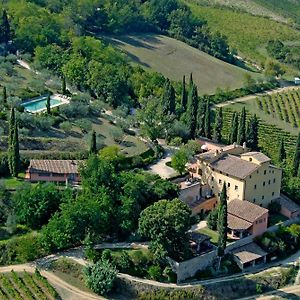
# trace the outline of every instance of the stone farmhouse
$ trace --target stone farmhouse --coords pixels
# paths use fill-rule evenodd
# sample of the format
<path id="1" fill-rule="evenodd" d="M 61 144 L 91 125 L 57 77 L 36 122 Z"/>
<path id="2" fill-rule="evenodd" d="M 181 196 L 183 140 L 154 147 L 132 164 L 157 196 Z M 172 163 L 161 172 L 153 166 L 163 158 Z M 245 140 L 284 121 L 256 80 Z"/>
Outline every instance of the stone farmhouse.
<path id="1" fill-rule="evenodd" d="M 32 182 L 43 182 L 66 183 L 75 184 L 80 182 L 79 169 L 79 165 L 80 161 L 68 160 L 31 160 L 25 176 L 25 180 Z"/>
<path id="2" fill-rule="evenodd" d="M 228 201 L 237 199 L 242 201 L 246 200 L 263 207 L 268 207 L 269 204 L 280 197 L 282 170 L 271 164 L 271 160 L 265 154 L 258 152 L 249 152 L 245 145 L 241 146 L 234 144 L 212 151 L 204 152 L 197 157 L 197 166 L 196 173 L 202 184 L 210 187 L 212 194 L 219 197 L 224 184 L 225 183 L 227 187 L 227 191 Z"/>

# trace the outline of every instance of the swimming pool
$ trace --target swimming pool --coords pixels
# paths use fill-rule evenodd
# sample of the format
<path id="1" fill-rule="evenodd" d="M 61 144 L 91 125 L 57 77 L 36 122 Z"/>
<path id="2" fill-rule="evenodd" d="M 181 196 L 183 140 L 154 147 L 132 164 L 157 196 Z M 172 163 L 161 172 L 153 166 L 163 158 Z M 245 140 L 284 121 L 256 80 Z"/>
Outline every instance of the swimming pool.
<path id="1" fill-rule="evenodd" d="M 44 111 L 48 108 L 46 108 L 47 96 L 45 96 L 38 99 L 33 100 L 22 104 L 22 105 L 27 112 L 35 113 Z M 67 102 L 60 99 L 59 100 L 57 96 L 51 96 L 50 99 L 50 106 L 51 108 L 59 106 L 66 103 Z"/>

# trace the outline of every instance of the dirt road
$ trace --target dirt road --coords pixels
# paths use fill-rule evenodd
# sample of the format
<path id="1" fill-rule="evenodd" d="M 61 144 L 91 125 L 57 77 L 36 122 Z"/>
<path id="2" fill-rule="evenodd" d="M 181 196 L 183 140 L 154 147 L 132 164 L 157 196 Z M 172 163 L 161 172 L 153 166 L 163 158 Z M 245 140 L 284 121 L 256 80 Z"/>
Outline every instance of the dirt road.
<path id="1" fill-rule="evenodd" d="M 267 95 L 271 95 L 275 93 L 279 93 L 284 92 L 298 88 L 300 87 L 298 86 L 287 86 L 289 87 L 285 87 L 272 90 L 261 93 L 257 93 L 252 95 L 249 95 L 244 97 L 238 98 L 224 102 L 214 105 L 217 107 L 225 107 L 232 104 L 237 103 L 244 102 L 256 99 L 258 97 L 264 96 Z"/>

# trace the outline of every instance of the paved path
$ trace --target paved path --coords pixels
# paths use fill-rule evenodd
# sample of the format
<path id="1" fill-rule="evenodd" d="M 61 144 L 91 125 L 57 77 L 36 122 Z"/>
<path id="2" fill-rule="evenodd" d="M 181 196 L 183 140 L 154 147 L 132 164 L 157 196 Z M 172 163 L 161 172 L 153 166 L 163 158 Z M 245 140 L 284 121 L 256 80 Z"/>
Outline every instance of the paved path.
<path id="1" fill-rule="evenodd" d="M 196 224 L 191 227 L 191 231 L 197 231 L 206 227 L 207 227 L 207 221 L 200 221 L 200 222 Z"/>
<path id="2" fill-rule="evenodd" d="M 272 90 L 260 93 L 252 94 L 254 95 L 249 95 L 244 97 L 238 98 L 224 102 L 214 105 L 217 107 L 223 107 L 236 103 L 244 102 L 256 99 L 258 97 L 264 96 L 267 95 L 271 95 L 275 93 L 279 93 L 284 92 L 298 88 L 300 87 L 298 86 L 287 86 L 289 87 L 285 87 Z"/>
<path id="3" fill-rule="evenodd" d="M 177 172 L 172 168 L 166 165 L 166 163 L 171 162 L 171 160 L 172 152 L 166 148 L 165 149 L 165 157 L 159 160 L 155 163 L 149 166 L 149 170 L 153 173 L 158 175 L 164 179 L 168 179 L 173 177 L 177 175 Z"/>

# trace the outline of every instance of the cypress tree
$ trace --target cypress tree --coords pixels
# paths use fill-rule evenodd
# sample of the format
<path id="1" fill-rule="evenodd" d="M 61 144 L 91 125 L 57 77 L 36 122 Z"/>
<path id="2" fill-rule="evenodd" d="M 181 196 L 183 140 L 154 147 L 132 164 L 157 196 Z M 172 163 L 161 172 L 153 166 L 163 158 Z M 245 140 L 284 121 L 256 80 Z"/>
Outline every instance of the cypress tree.
<path id="1" fill-rule="evenodd" d="M 237 142 L 240 146 L 241 145 L 245 142 L 246 142 L 246 110 L 244 106 L 243 108 L 240 117 L 240 118 L 238 129 Z"/>
<path id="2" fill-rule="evenodd" d="M 198 99 L 198 93 L 196 85 L 193 84 L 192 87 L 189 92 L 188 99 L 187 107 L 186 122 L 189 129 L 190 134 L 190 138 L 194 139 L 195 137 L 197 122 Z"/>
<path id="3" fill-rule="evenodd" d="M 62 78 L 62 94 L 65 95 L 66 95 L 67 91 L 66 86 L 66 80 L 64 76 Z"/>
<path id="4" fill-rule="evenodd" d="M 296 146 L 293 162 L 293 165 L 292 174 L 294 177 L 298 175 L 299 168 L 300 162 L 300 132 L 298 135 Z"/>
<path id="5" fill-rule="evenodd" d="M 223 120 L 223 116 L 222 107 L 220 107 L 217 113 L 216 118 L 215 124 L 214 127 L 214 137 L 213 137 L 216 142 L 220 143 L 222 140 L 222 136 Z"/>
<path id="6" fill-rule="evenodd" d="M 205 116 L 205 125 L 204 123 L 205 136 L 209 139 L 211 139 L 211 111 L 209 98 L 206 103 Z"/>
<path id="7" fill-rule="evenodd" d="M 163 113 L 166 115 L 167 114 L 175 114 L 175 91 L 172 85 L 171 84 L 170 80 L 167 79 L 166 84 L 165 82 L 164 90 L 162 98 L 163 109 Z"/>
<path id="8" fill-rule="evenodd" d="M 220 204 L 218 216 L 218 222 L 217 227 L 219 235 L 218 240 L 218 255 L 221 259 L 224 255 L 225 249 L 226 248 L 227 236 L 227 229 L 228 225 L 227 220 L 227 194 L 226 183 L 224 182 L 223 188 L 220 197 Z"/>
<path id="9" fill-rule="evenodd" d="M 6 106 L 7 102 L 7 93 L 6 86 L 4 86 L 3 89 L 3 102 Z"/>
<path id="10" fill-rule="evenodd" d="M 187 94 L 185 80 L 185 76 L 183 76 L 182 90 L 181 103 L 182 111 L 185 112 L 187 107 Z"/>
<path id="11" fill-rule="evenodd" d="M 236 142 L 237 142 L 238 128 L 239 116 L 237 112 L 234 112 L 233 116 L 232 117 L 231 129 L 230 131 L 229 140 L 230 144 L 232 144 Z"/>
<path id="12" fill-rule="evenodd" d="M 197 136 L 205 136 L 205 113 L 206 105 L 205 98 L 201 97 L 200 96 L 198 104 L 197 119 Z"/>
<path id="13" fill-rule="evenodd" d="M 248 125 L 247 132 L 247 136 L 246 140 L 247 146 L 253 150 L 258 150 L 258 133 L 259 123 L 256 114 L 254 114 L 254 116 L 249 120 Z"/>
<path id="14" fill-rule="evenodd" d="M 3 43 L 8 44 L 8 43 L 10 39 L 10 26 L 6 10 L 3 10 L 2 17 L 0 23 L 0 43 Z"/>
<path id="15" fill-rule="evenodd" d="M 285 160 L 287 156 L 286 157 L 286 152 L 284 144 L 284 139 L 282 138 L 280 142 L 280 144 L 278 154 L 278 160 L 280 163 L 284 161 Z"/>
<path id="16" fill-rule="evenodd" d="M 19 149 L 18 128 L 18 127 L 15 115 L 15 110 L 16 109 L 12 108 L 11 113 L 9 124 L 8 148 L 8 159 L 9 169 L 12 176 L 16 177 L 18 173 L 20 160 Z"/>
<path id="17" fill-rule="evenodd" d="M 46 104 L 47 114 L 50 114 L 51 112 L 51 101 L 50 92 L 47 96 Z"/>
<path id="18" fill-rule="evenodd" d="M 193 75 L 194 74 L 190 73 L 190 77 L 189 86 L 189 91 L 191 89 L 194 84 L 193 81 Z"/>
<path id="19" fill-rule="evenodd" d="M 92 154 L 96 154 L 97 152 L 97 145 L 96 136 L 96 132 L 94 131 L 93 130 L 91 140 L 90 149 L 89 153 Z"/>

